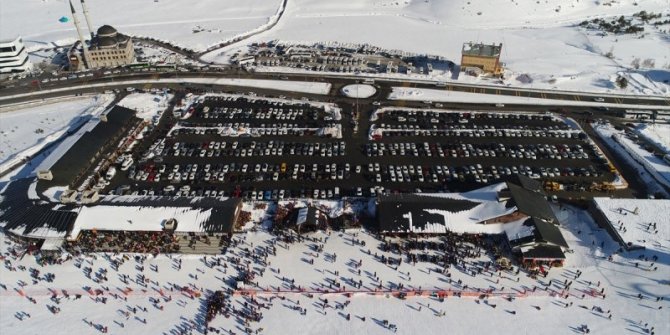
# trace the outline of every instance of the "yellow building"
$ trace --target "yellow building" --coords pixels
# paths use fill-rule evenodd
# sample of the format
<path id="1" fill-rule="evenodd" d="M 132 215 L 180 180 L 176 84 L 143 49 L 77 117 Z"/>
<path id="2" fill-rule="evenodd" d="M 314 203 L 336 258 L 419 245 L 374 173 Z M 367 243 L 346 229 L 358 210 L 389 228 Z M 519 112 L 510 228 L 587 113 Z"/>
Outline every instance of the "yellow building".
<path id="1" fill-rule="evenodd" d="M 469 42 L 463 44 L 461 64 L 461 70 L 469 73 L 473 73 L 478 75 L 483 73 L 492 74 L 497 76 L 502 75 L 503 69 L 499 60 L 502 47 L 502 43 L 498 45 L 491 44 L 491 45 Z"/>

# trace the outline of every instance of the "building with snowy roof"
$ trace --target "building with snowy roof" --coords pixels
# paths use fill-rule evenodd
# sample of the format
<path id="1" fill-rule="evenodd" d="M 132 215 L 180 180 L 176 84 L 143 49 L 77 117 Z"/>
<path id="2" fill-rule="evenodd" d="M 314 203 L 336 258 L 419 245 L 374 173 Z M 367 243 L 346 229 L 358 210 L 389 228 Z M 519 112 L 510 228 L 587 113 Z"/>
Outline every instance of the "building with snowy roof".
<path id="1" fill-rule="evenodd" d="M 81 231 L 126 231 L 159 232 L 166 230 L 179 234 L 197 234 L 206 235 L 210 234 L 229 235 L 234 232 L 235 223 L 241 211 L 242 201 L 238 198 L 231 198 L 224 200 L 211 198 L 155 197 L 124 196 L 107 199 L 94 206 L 82 206 L 75 221 L 67 235 L 68 240 L 76 241 Z"/>
<path id="2" fill-rule="evenodd" d="M 466 200 L 439 197 L 416 194 L 391 194 L 378 197 L 377 212 L 377 217 L 378 229 L 381 233 L 390 234 L 424 233 L 443 234 L 449 231 L 449 215 L 443 215 L 443 213 L 454 214 L 470 210 L 479 205 L 479 203 Z"/>
<path id="3" fill-rule="evenodd" d="M 535 192 L 544 195 L 546 195 L 542 182 L 540 181 L 521 174 L 516 174 L 511 176 L 510 180 L 505 184 L 509 185 L 511 183 L 519 186 L 526 190 Z"/>
<path id="4" fill-rule="evenodd" d="M 528 189 L 510 182 L 508 182 L 506 188 L 498 192 L 498 201 L 506 201 L 506 207 L 511 208 L 515 208 L 514 212 L 488 221 L 485 223 L 505 222 L 503 221 L 515 220 L 523 216 L 539 218 L 556 225 L 558 222 L 548 202 L 544 192 L 534 187 Z"/>
<path id="5" fill-rule="evenodd" d="M 511 182 L 494 187 L 458 194 L 396 194 L 378 197 L 377 218 L 378 231 L 383 234 L 401 235 L 410 234 L 444 234 L 448 233 L 467 234 L 505 234 L 512 250 L 522 261 L 531 264 L 543 263 L 562 264 L 565 259 L 564 251 L 569 247 L 557 225 L 558 221 L 549 204 L 540 183 L 528 178 L 517 178 L 522 181 L 523 187 Z"/>
<path id="6" fill-rule="evenodd" d="M 31 64 L 26 50 L 21 37 L 18 36 L 13 38 L 0 40 L 0 73 L 14 73 L 27 71 L 31 69 Z"/>
<path id="7" fill-rule="evenodd" d="M 293 229 L 299 233 L 314 231 L 321 229 L 327 229 L 329 226 L 329 220 L 326 214 L 314 206 L 311 206 L 295 208 L 289 214 L 284 221 L 283 228 Z"/>
<path id="8" fill-rule="evenodd" d="M 77 217 L 78 206 L 57 204 L 47 202 L 40 199 L 33 199 L 28 195 L 30 187 L 34 180 L 29 178 L 25 178 L 19 180 L 13 181 L 4 189 L 0 201 L 0 225 L 4 231 L 18 236 L 36 239 L 62 238 L 66 235 L 67 231 Z"/>
<path id="9" fill-rule="evenodd" d="M 564 250 L 568 248 L 568 244 L 557 226 L 541 219 L 531 217 L 526 219 L 522 224 L 510 229 L 506 229 L 505 233 L 512 252 L 519 256 L 522 262 L 529 263 L 537 262 L 560 263 L 562 264 L 565 259 Z"/>

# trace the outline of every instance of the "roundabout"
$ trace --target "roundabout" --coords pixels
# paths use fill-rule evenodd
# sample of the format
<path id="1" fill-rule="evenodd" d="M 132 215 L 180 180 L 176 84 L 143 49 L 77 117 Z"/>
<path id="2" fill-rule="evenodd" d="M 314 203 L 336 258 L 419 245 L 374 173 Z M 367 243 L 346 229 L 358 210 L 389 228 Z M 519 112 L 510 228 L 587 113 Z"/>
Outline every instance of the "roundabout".
<path id="1" fill-rule="evenodd" d="M 341 90 L 342 94 L 348 97 L 353 98 L 368 98 L 374 95 L 377 91 L 375 87 L 371 85 L 365 84 L 351 84 L 344 86 Z"/>

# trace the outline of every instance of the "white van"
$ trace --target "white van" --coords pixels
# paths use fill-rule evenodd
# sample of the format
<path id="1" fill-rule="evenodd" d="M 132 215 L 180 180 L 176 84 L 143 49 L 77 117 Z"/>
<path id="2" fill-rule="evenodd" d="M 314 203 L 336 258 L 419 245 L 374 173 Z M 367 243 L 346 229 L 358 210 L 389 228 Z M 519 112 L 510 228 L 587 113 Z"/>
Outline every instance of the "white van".
<path id="1" fill-rule="evenodd" d="M 107 180 L 111 180 L 115 175 L 117 171 L 115 167 L 114 168 L 113 166 L 108 169 L 105 177 Z"/>
<path id="2" fill-rule="evenodd" d="M 127 171 L 134 162 L 133 158 L 131 157 L 127 157 L 123 162 L 121 166 L 121 170 L 123 171 Z"/>

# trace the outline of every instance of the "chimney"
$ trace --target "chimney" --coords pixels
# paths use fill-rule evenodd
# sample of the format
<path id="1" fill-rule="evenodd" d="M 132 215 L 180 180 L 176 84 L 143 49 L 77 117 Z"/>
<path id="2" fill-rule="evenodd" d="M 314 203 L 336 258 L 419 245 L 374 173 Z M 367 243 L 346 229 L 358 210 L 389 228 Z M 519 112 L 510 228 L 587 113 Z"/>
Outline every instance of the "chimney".
<path id="1" fill-rule="evenodd" d="M 71 0 L 69 2 L 73 19 L 74 24 L 76 28 L 83 50 L 83 59 L 85 67 L 88 68 L 87 59 L 86 60 L 88 51 L 86 43 L 81 31 L 78 18 L 77 17 L 75 10 L 72 4 Z"/>
<path id="2" fill-rule="evenodd" d="M 94 31 L 92 27 L 90 18 L 89 16 L 87 7 L 84 0 L 81 0 L 81 4 L 83 9 L 83 11 L 87 25 L 88 29 L 90 33 L 91 38 L 95 37 L 94 36 Z"/>

